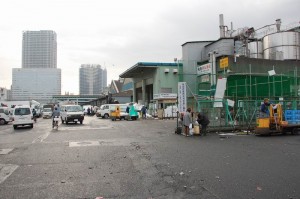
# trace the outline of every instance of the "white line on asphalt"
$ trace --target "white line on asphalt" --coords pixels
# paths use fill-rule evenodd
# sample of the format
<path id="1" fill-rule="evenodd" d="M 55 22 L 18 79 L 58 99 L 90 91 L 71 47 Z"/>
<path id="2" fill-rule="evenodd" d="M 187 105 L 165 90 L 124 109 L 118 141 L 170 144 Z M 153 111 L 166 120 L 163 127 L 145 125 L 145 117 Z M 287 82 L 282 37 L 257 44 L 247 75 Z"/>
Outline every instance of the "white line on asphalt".
<path id="1" fill-rule="evenodd" d="M 75 127 L 77 128 L 71 127 L 61 127 L 60 129 L 61 131 L 65 130 L 72 131 L 87 130 L 96 130 L 107 129 L 111 129 L 114 127 L 88 127 L 82 126 L 84 127 Z"/>
<path id="2" fill-rule="evenodd" d="M 39 142 L 43 142 L 43 140 L 44 140 L 49 136 L 51 132 L 49 132 L 51 131 L 47 132 L 44 134 L 40 136 L 31 142 L 34 143 Z"/>
<path id="3" fill-rule="evenodd" d="M 0 149 L 0 155 L 5 155 L 12 151 L 14 149 Z"/>
<path id="4" fill-rule="evenodd" d="M 18 165 L 6 164 L 0 164 L 0 184 L 6 180 L 19 166 Z"/>

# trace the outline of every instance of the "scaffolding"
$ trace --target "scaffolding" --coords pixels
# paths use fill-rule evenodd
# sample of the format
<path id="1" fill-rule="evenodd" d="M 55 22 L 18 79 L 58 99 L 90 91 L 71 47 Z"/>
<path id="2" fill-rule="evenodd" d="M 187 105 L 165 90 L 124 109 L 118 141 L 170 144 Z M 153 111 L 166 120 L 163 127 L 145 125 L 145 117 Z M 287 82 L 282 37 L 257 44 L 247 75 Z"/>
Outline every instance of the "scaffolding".
<path id="1" fill-rule="evenodd" d="M 299 94 L 299 77 L 297 77 L 286 75 L 282 75 L 267 76 L 258 74 L 254 75 L 241 75 L 237 74 L 233 75 L 227 77 L 227 88 L 225 93 L 226 97 L 237 101 L 241 99 L 250 99 L 255 100 L 253 99 L 272 98 L 293 98 L 291 97 L 297 98 Z"/>

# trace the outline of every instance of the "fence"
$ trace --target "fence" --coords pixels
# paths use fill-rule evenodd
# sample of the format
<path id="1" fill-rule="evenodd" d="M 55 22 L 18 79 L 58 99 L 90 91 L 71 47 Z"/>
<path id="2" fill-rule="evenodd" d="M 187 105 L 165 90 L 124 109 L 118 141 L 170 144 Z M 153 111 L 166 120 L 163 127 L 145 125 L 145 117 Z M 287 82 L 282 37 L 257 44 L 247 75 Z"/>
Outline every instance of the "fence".
<path id="1" fill-rule="evenodd" d="M 240 100 L 233 106 L 229 106 L 228 101 L 226 100 L 197 100 L 197 111 L 205 114 L 209 118 L 210 122 L 209 127 L 217 130 L 228 129 L 233 130 L 237 129 L 250 130 L 254 129 L 256 126 L 256 120 L 260 114 L 260 108 L 263 100 Z M 283 113 L 283 118 L 291 123 L 300 123 L 300 100 L 292 98 L 284 100 L 276 100 L 270 99 L 271 102 L 275 104 L 279 103 L 282 105 Z"/>
<path id="2" fill-rule="evenodd" d="M 210 127 L 220 127 L 218 128 L 227 127 L 234 127 L 233 113 L 233 109 L 230 108 L 228 104 L 227 100 L 200 100 L 198 101 L 197 102 L 197 112 L 199 112 L 203 113 L 209 118 L 210 122 Z"/>

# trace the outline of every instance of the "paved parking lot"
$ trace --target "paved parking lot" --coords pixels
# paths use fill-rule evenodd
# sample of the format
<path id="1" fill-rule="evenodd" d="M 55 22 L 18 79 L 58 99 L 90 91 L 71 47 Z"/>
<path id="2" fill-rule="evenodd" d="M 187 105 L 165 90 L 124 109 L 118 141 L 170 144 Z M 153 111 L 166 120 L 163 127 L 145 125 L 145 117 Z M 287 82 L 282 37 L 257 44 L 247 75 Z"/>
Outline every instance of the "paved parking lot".
<path id="1" fill-rule="evenodd" d="M 60 124 L 58 132 L 51 129 L 51 119 L 39 119 L 33 129 L 25 128 L 13 130 L 12 125 L 0 126 L 0 198 L 95 198 L 99 196 L 106 198 L 223 198 L 227 199 L 240 198 L 281 198 L 300 198 L 299 186 L 300 182 L 300 151 L 300 136 L 280 135 L 263 137 L 251 135 L 236 135 L 221 137 L 214 132 L 205 137 L 186 137 L 174 134 L 176 120 L 111 121 L 94 117 L 86 117 L 83 125 L 77 124 Z"/>

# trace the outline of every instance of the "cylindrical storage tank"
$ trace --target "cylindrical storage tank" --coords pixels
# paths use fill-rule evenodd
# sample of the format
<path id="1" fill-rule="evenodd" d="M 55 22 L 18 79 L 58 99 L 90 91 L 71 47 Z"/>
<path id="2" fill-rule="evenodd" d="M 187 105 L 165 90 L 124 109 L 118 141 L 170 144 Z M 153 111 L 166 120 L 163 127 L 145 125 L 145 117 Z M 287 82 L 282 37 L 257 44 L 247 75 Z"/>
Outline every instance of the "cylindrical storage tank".
<path id="1" fill-rule="evenodd" d="M 263 49 L 264 59 L 281 60 L 299 60 L 300 58 L 300 33 L 298 32 L 294 32 L 291 31 L 287 32 L 279 32 L 268 35 L 263 38 Z"/>
<path id="2" fill-rule="evenodd" d="M 254 58 L 263 59 L 263 42 L 261 41 L 254 41 L 249 43 L 248 44 L 248 48 L 250 52 L 250 58 Z"/>

